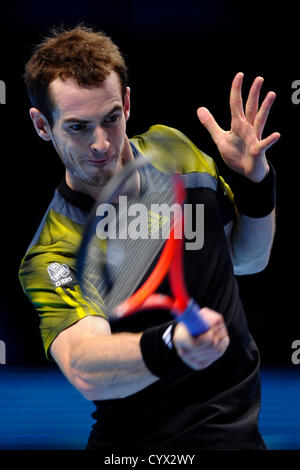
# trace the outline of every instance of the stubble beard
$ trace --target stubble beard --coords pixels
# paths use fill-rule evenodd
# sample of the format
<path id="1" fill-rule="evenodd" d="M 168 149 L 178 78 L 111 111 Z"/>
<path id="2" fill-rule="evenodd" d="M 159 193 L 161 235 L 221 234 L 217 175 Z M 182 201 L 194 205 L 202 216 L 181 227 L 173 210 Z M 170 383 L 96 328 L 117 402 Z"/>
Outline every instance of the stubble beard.
<path id="1" fill-rule="evenodd" d="M 68 162 L 64 162 L 64 164 L 69 173 L 78 180 L 83 183 L 86 184 L 96 187 L 104 186 L 110 180 L 113 175 L 113 171 L 109 170 L 103 170 L 98 173 L 93 175 L 89 175 L 83 172 L 84 171 L 79 171 L 72 165 Z"/>

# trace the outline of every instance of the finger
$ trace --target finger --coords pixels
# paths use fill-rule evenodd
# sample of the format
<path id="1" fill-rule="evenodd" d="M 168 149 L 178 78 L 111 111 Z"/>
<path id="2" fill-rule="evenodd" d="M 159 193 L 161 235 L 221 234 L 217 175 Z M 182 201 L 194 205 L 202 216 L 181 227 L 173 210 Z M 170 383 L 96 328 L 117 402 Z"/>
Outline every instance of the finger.
<path id="1" fill-rule="evenodd" d="M 195 367 L 199 366 L 206 367 L 224 354 L 230 343 L 229 337 L 227 336 L 218 341 L 216 344 L 201 348 L 202 349 L 197 349 L 182 351 L 184 358 L 190 362 Z"/>
<path id="2" fill-rule="evenodd" d="M 230 104 L 231 114 L 232 118 L 236 118 L 236 117 L 244 119 L 245 117 L 243 108 L 242 95 L 241 91 L 242 89 L 242 85 L 244 74 L 240 71 L 234 78 L 232 83 L 230 95 Z"/>
<path id="3" fill-rule="evenodd" d="M 257 112 L 258 108 L 260 92 L 262 85 L 264 80 L 263 77 L 256 77 L 250 89 L 248 97 L 246 104 L 245 111 L 247 121 L 253 125 Z"/>
<path id="4" fill-rule="evenodd" d="M 214 142 L 217 143 L 217 142 L 220 137 L 224 132 L 221 128 L 217 123 L 212 115 L 207 108 L 203 107 L 199 107 L 197 111 L 197 115 L 200 121 L 210 134 Z"/>
<path id="5" fill-rule="evenodd" d="M 205 322 L 209 325 L 209 329 L 207 332 L 200 335 L 194 339 L 194 344 L 200 344 L 198 345 L 208 344 L 228 335 L 227 329 L 224 320 L 223 316 L 219 313 L 207 307 L 203 307 L 200 311 L 201 316 Z"/>
<path id="6" fill-rule="evenodd" d="M 277 95 L 273 92 L 269 92 L 266 96 L 257 114 L 254 122 L 254 126 L 256 133 L 258 139 L 261 139 L 262 134 L 272 105 Z"/>
<path id="7" fill-rule="evenodd" d="M 201 335 L 196 338 L 194 338 L 193 345 L 193 350 L 197 351 L 198 350 L 203 350 L 203 348 L 218 347 L 218 345 L 224 338 L 228 337 L 228 332 L 225 326 L 226 325 L 217 325 L 209 330 L 209 331 Z"/>
<path id="8" fill-rule="evenodd" d="M 200 311 L 201 316 L 203 317 L 206 322 L 210 325 L 210 328 L 212 328 L 225 325 L 224 321 L 224 317 L 218 312 L 208 307 L 202 307 Z"/>
<path id="9" fill-rule="evenodd" d="M 271 135 L 264 139 L 260 141 L 260 148 L 259 153 L 264 152 L 269 148 L 276 142 L 278 141 L 281 136 L 278 132 L 275 132 L 271 134 Z"/>

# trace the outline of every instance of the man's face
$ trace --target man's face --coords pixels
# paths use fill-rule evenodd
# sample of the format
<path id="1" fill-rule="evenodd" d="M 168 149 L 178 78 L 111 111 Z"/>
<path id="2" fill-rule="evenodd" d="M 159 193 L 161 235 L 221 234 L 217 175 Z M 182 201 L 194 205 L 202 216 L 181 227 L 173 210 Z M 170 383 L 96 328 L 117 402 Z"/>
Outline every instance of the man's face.
<path id="1" fill-rule="evenodd" d="M 129 88 L 123 101 L 122 99 L 120 81 L 116 73 L 112 72 L 99 87 L 83 88 L 71 79 L 63 81 L 59 78 L 55 79 L 50 85 L 50 92 L 55 105 L 53 116 L 54 123 L 50 133 L 52 141 L 59 155 L 67 170 L 67 174 L 75 186 L 85 185 L 100 186 L 104 185 L 110 178 L 122 165 L 124 158 L 124 150 L 126 135 L 126 121 L 129 116 Z"/>

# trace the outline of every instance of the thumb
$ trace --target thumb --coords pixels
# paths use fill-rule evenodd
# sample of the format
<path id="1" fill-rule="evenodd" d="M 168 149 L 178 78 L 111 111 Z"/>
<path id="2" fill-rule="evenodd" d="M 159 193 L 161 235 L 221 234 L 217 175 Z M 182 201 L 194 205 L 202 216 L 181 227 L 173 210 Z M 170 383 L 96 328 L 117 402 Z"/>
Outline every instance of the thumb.
<path id="1" fill-rule="evenodd" d="M 199 107 L 197 110 L 197 115 L 200 121 L 210 134 L 215 143 L 223 132 L 224 132 L 221 128 L 217 123 L 212 115 L 207 108 L 203 107 Z"/>

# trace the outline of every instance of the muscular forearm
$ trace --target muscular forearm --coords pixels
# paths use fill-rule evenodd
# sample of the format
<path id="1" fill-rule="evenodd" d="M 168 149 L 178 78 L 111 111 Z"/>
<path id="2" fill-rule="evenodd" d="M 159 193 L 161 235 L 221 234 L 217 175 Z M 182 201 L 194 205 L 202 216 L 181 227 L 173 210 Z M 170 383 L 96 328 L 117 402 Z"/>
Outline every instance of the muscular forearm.
<path id="1" fill-rule="evenodd" d="M 130 395 L 139 391 L 157 380 L 158 380 L 146 367 L 142 358 L 140 347 L 140 340 L 141 334 L 120 333 L 111 335 L 91 338 L 84 340 L 72 353 L 70 364 L 70 379 L 86 398 L 92 400 L 100 400 L 120 398 Z"/>
<path id="2" fill-rule="evenodd" d="M 178 373 L 185 373 L 207 367 L 224 353 L 229 343 L 228 333 L 222 315 L 207 308 L 201 308 L 201 317 L 209 326 L 209 330 L 196 338 L 192 337 L 186 327 L 180 322 L 170 322 L 151 328 L 144 333 L 123 333 L 111 334 L 106 321 L 100 318 L 87 317 L 60 334 L 52 346 L 51 351 L 62 370 L 73 385 L 89 400 L 105 400 L 121 398 L 131 395 L 145 388 L 161 378 L 169 377 Z M 171 349 L 169 341 L 165 342 L 165 332 L 171 328 L 174 334 Z"/>
<path id="3" fill-rule="evenodd" d="M 235 274 L 240 275 L 245 274 L 249 274 L 261 271 L 265 268 L 268 262 L 272 246 L 275 230 L 275 209 L 270 214 L 264 217 L 254 218 L 243 215 L 237 217 L 231 233 L 230 244 L 231 253 Z"/>

